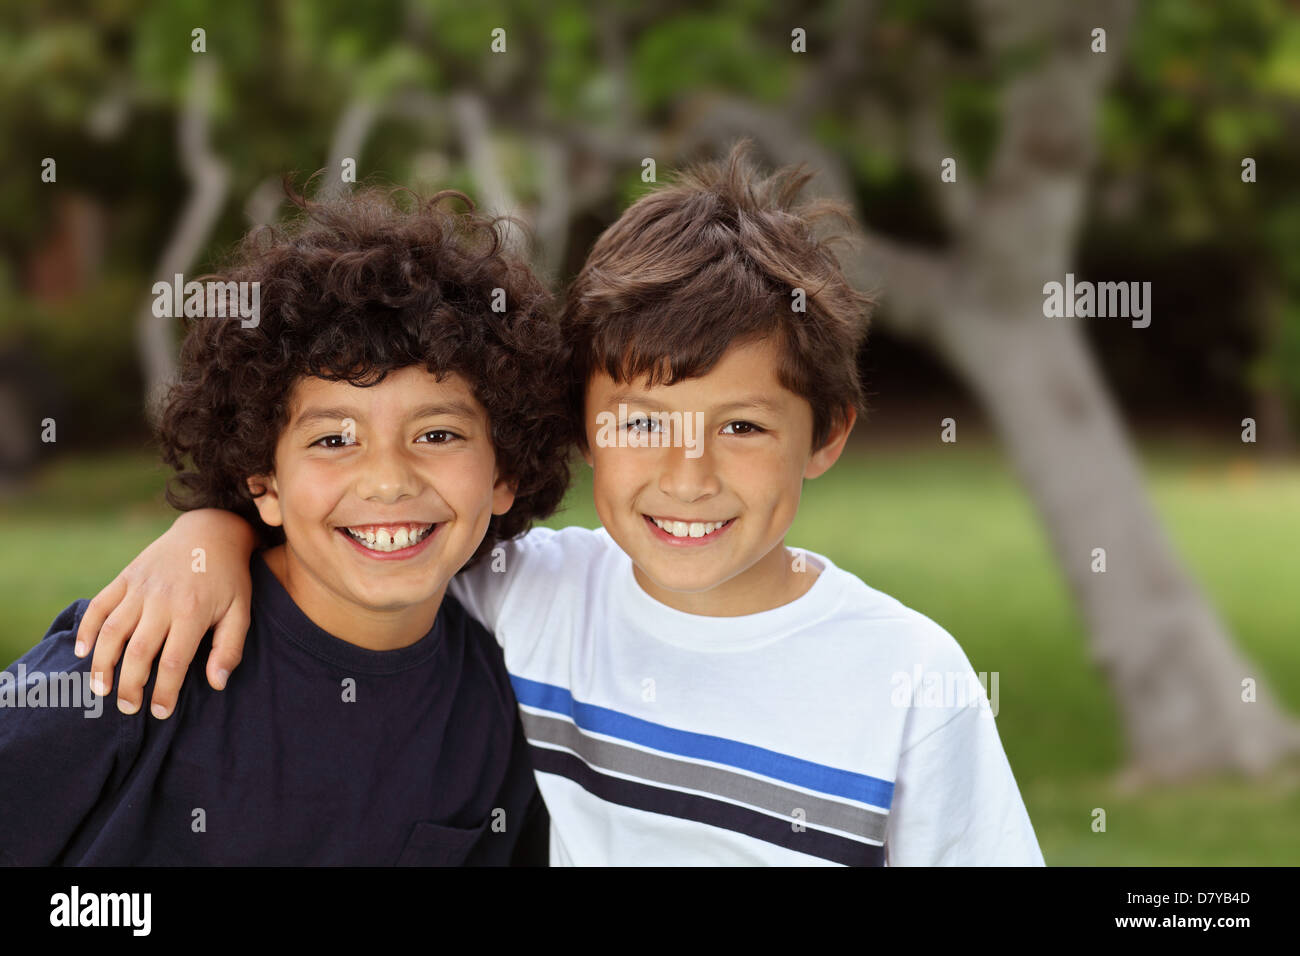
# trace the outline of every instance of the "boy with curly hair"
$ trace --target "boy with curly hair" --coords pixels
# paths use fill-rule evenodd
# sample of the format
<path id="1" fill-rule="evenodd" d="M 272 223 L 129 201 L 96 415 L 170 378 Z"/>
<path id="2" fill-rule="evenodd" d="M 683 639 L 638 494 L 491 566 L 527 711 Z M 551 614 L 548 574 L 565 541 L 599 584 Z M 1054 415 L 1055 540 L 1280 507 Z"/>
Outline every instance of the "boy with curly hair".
<path id="1" fill-rule="evenodd" d="M 569 369 L 571 414 L 588 464 L 601 528 L 537 529 L 503 546 L 502 574 L 477 567 L 453 582 L 452 591 L 502 642 L 551 822 L 552 864 L 1043 865 L 1042 855 L 996 731 L 986 694 L 957 642 L 943 628 L 815 553 L 785 547 L 805 482 L 837 462 L 863 402 L 856 361 L 869 300 L 851 287 L 814 224 L 839 210 L 829 203 L 795 203 L 809 173 L 787 168 L 762 177 L 739 144 L 726 161 L 696 166 L 638 200 L 599 237 L 569 291 L 561 322 L 573 354 Z M 188 659 L 192 646 L 166 638 L 167 593 L 181 594 L 199 609 L 191 626 L 205 626 L 247 587 L 236 574 L 191 583 L 167 567 L 195 533 L 219 533 L 236 519 L 206 512 L 173 529 L 109 587 L 84 630 L 87 647 L 105 619 L 111 638 L 95 653 L 112 663 L 132 628 L 142 648 L 118 694 L 132 710 L 158 647 Z M 238 650 L 235 634 L 209 666 L 225 670 Z"/>
<path id="2" fill-rule="evenodd" d="M 207 316 L 193 321 L 159 427 L 164 459 L 179 471 L 168 499 L 184 510 L 224 508 L 248 519 L 265 549 L 252 556 L 248 631 L 242 665 L 223 694 L 207 687 L 196 666 L 184 671 L 180 705 L 167 721 L 134 721 L 114 708 L 92 720 L 65 706 L 14 709 L 0 723 L 0 861 L 11 864 L 150 865 L 437 865 L 544 862 L 545 817 L 499 646 L 446 590 L 454 574 L 557 508 L 569 478 L 563 396 L 551 370 L 564 356 L 547 291 L 523 262 L 504 250 L 497 222 L 476 215 L 466 196 L 448 190 L 408 210 L 374 189 L 322 205 L 293 196 L 305 215 L 286 233 L 253 233 L 224 279 L 257 284 L 262 309 L 254 324 Z M 34 679 L 90 670 L 72 647 L 87 601 L 65 608 L 42 641 L 11 669 Z M 186 574 L 228 574 L 221 549 L 253 544 L 242 529 L 232 541 L 196 539 Z M 456 199 L 470 206 L 463 214 L 445 207 Z"/>

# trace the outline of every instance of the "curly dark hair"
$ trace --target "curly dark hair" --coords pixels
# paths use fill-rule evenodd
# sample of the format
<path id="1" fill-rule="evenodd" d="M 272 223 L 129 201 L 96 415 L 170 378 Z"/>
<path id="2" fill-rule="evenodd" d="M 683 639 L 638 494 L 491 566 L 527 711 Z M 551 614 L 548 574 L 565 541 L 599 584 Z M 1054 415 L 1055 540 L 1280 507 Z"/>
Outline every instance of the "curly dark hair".
<path id="1" fill-rule="evenodd" d="M 274 471 L 275 445 L 287 424 L 291 391 L 303 376 L 368 387 L 403 367 L 420 366 L 439 376 L 454 372 L 464 377 L 488 415 L 498 468 L 517 488 L 511 511 L 492 517 L 486 537 L 469 563 L 558 509 L 568 484 L 572 429 L 565 411 L 563 370 L 568 354 L 556 321 L 553 296 L 523 260 L 509 251 L 497 226 L 508 220 L 477 215 L 473 201 L 459 191 L 445 190 L 424 200 L 408 190 L 368 188 L 337 199 L 310 201 L 286 180 L 285 189 L 300 214 L 284 228 L 261 227 L 246 236 L 221 274 L 202 278 L 261 284 L 258 324 L 247 327 L 238 319 L 206 317 L 189 320 L 178 380 L 169 390 L 156 427 L 164 461 L 175 469 L 166 499 L 181 511 L 213 506 L 240 514 L 259 530 L 264 546 L 283 542 L 283 530 L 262 524 L 245 479 Z M 505 311 L 493 312 L 494 290 L 504 290 Z M 450 200 L 467 207 L 459 214 L 443 207 Z"/>

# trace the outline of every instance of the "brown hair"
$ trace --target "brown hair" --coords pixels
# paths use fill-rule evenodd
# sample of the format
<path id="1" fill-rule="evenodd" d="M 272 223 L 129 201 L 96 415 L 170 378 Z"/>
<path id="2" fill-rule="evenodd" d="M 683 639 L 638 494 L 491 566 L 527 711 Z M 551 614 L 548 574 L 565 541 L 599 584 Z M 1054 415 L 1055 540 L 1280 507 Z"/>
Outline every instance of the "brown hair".
<path id="1" fill-rule="evenodd" d="M 647 377 L 651 387 L 707 374 L 734 342 L 778 335 L 783 359 L 777 374 L 783 386 L 807 400 L 813 411 L 813 448 L 821 447 L 849 408 L 864 407 L 856 356 L 865 336 L 872 298 L 852 288 L 829 247 L 847 237 L 833 233 L 818 239 L 812 225 L 829 217 L 851 225 L 846 206 L 827 200 L 794 203 L 811 174 L 802 167 L 784 167 L 764 178 L 749 159 L 750 142 L 741 139 L 725 161 L 694 165 L 634 203 L 600 236 L 568 292 L 562 318 L 574 355 L 569 407 L 581 436 L 585 387 L 592 374 L 601 370 L 620 383 Z M 793 311 L 794 289 L 805 291 L 806 312 Z"/>
<path id="2" fill-rule="evenodd" d="M 461 374 L 487 412 L 498 469 L 518 486 L 512 509 L 493 518 L 474 561 L 499 541 L 517 535 L 558 508 L 568 484 L 571 443 L 564 388 L 553 372 L 567 360 L 567 349 L 557 327 L 550 294 L 525 263 L 504 248 L 497 219 L 482 218 L 466 195 L 449 189 L 424 200 L 407 191 L 371 188 L 331 201 L 309 201 L 285 186 L 302 215 L 285 229 L 261 229 L 246 236 L 221 280 L 259 282 L 260 312 L 257 324 L 247 328 L 236 318 L 193 318 L 183 346 L 179 379 L 170 390 L 157 428 L 164 460 L 176 469 L 167 501 L 183 510 L 210 506 L 235 511 L 251 522 L 268 545 L 283 541 L 283 530 L 262 525 L 246 483 L 247 477 L 274 472 L 274 450 L 287 421 L 291 392 L 301 377 L 315 377 L 365 387 L 379 383 L 391 371 L 419 365 L 436 375 Z M 504 290 L 505 312 L 493 312 L 494 290 Z M 442 207 L 446 200 L 459 200 L 468 210 L 457 214 Z M 400 193 L 416 198 L 409 212 L 397 201 Z"/>

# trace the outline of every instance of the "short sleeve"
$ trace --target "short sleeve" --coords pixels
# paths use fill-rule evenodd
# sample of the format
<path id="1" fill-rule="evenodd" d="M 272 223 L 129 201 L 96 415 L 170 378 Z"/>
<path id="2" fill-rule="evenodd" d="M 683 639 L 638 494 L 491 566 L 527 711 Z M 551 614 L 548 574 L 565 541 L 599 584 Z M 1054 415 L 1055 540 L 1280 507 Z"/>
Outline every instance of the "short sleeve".
<path id="1" fill-rule="evenodd" d="M 997 731 L 992 713 L 987 706 L 963 705 L 941 725 L 905 749 L 900 757 L 891 812 L 885 841 L 888 866 L 1044 866 L 1044 860 Z"/>

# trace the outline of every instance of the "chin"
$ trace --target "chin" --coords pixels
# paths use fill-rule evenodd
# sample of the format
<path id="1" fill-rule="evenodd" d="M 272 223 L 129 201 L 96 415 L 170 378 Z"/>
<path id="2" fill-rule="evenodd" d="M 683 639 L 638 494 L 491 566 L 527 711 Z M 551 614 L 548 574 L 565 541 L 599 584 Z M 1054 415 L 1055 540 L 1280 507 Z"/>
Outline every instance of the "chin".
<path id="1" fill-rule="evenodd" d="M 431 599 L 432 595 L 417 596 L 389 595 L 365 599 L 361 603 L 372 611 L 381 612 L 398 612 L 418 606 Z"/>
<path id="2" fill-rule="evenodd" d="M 430 599 L 434 594 L 428 590 L 427 581 L 421 581 L 418 585 L 405 587 L 386 587 L 370 589 L 362 588 L 354 588 L 354 592 L 360 602 L 377 609 L 391 610 L 420 604 Z"/>
<path id="3" fill-rule="evenodd" d="M 647 570 L 647 576 L 660 588 L 666 591 L 682 594 L 694 594 L 706 592 L 718 586 L 724 579 L 715 575 L 711 575 L 706 578 L 698 575 L 683 575 L 678 568 L 677 574 L 670 570 L 665 573 L 660 573 L 654 570 Z"/>

